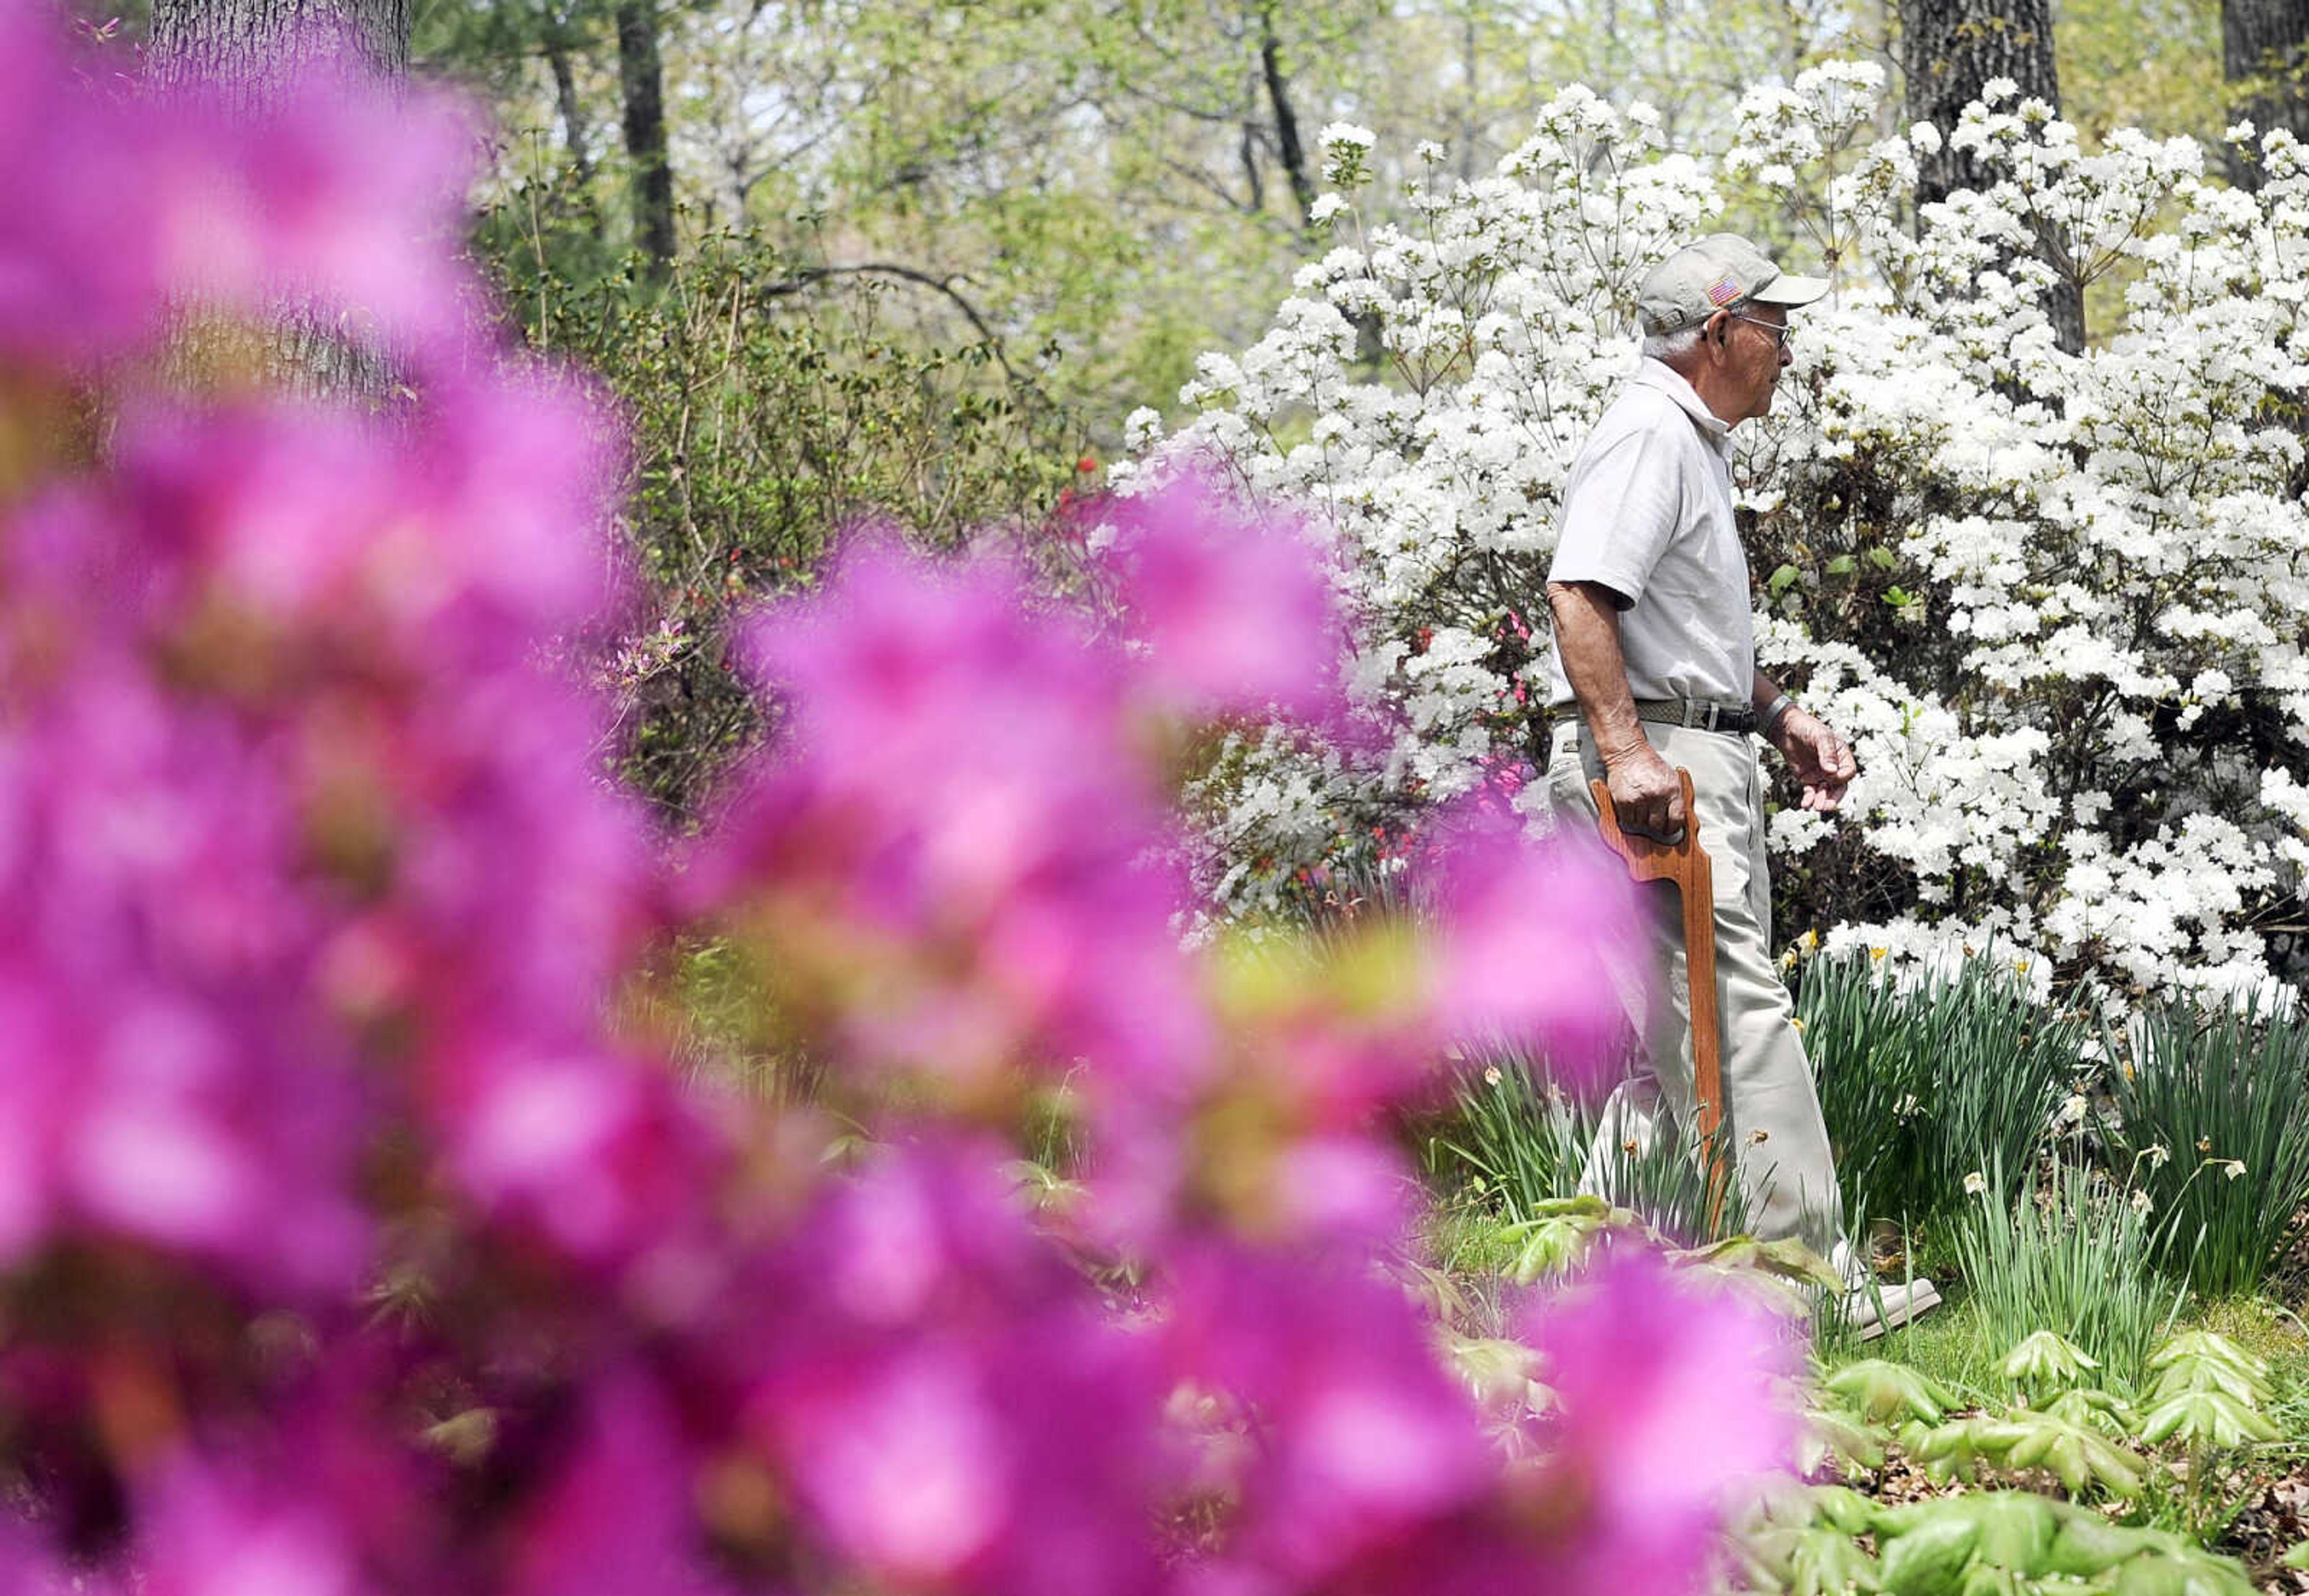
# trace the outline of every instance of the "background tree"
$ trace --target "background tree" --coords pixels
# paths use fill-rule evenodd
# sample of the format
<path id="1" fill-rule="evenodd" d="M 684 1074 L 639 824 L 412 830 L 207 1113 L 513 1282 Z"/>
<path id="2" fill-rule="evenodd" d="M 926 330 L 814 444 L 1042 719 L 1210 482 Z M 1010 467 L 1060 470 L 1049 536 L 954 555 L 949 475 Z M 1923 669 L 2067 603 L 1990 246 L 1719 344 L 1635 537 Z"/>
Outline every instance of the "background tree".
<path id="1" fill-rule="evenodd" d="M 2252 122 L 2258 132 L 2281 127 L 2309 141 L 2309 6 L 2301 0 L 2221 0 L 2222 63 L 2235 115 Z M 2260 164 L 2240 151 L 2232 159 L 2232 176 L 2241 186 L 2257 189 L 2261 180 Z"/>
<path id="2" fill-rule="evenodd" d="M 2095 143 L 2117 126 L 2136 126 L 2162 135 L 2186 134 L 2208 145 L 2218 143 L 2227 125 L 2221 64 L 2219 0 L 2064 0 L 2054 20 L 2055 48 L 2064 116 Z M 2143 49 L 2143 39 L 2155 39 L 2158 48 Z"/>
<path id="3" fill-rule="evenodd" d="M 331 36 L 344 41 L 368 69 L 395 83 L 406 76 L 410 64 L 411 22 L 408 0 L 154 0 L 151 19 L 150 79 L 159 85 L 197 84 L 241 109 L 251 110 L 290 90 L 310 51 Z M 304 393 L 353 396 L 380 403 L 393 389 L 393 371 L 385 357 L 340 317 L 291 301 L 255 329 L 186 324 L 169 359 L 179 375 L 188 379 L 200 370 L 261 364 L 282 385 Z"/>
<path id="4" fill-rule="evenodd" d="M 290 47 L 319 28 L 340 27 L 372 67 L 390 77 L 404 76 L 410 65 L 411 20 L 409 0 L 154 0 L 151 12 L 151 62 L 155 80 L 165 82 L 200 77 L 230 91 L 257 93 L 273 86 L 294 58 Z"/>
<path id="5" fill-rule="evenodd" d="M 662 279 L 670 266 L 676 249 L 673 180 L 668 147 L 658 13 L 653 0 L 618 0 L 615 17 L 626 148 L 629 164 L 636 242 L 653 277 Z"/>
<path id="6" fill-rule="evenodd" d="M 1963 108 L 1982 97 L 1990 82 L 2006 78 L 2018 85 L 2021 98 L 2040 100 L 2056 108 L 2061 103 L 2049 0 L 1901 0 L 1902 57 L 1908 117 L 1950 133 Z M 2061 347 L 2072 354 L 2083 347 L 2086 334 L 2081 282 L 2075 264 L 2052 229 L 2039 228 L 2039 254 L 2056 276 L 2046 293 L 2046 308 Z M 1938 150 L 1919 153 L 1916 197 L 1919 206 L 1939 202 L 1959 188 L 1985 188 L 1999 176 L 1944 138 Z"/>

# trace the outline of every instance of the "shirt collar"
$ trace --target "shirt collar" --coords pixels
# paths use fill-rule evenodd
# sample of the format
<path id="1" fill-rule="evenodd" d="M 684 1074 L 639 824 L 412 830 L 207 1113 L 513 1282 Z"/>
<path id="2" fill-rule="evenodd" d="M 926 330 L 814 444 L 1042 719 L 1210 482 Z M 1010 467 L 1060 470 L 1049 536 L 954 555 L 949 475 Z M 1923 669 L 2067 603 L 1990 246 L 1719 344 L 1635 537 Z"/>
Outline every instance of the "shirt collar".
<path id="1" fill-rule="evenodd" d="M 1646 355 L 1633 380 L 1638 384 L 1656 389 L 1673 398 L 1691 418 L 1704 438 L 1720 450 L 1728 453 L 1733 446 L 1728 424 L 1715 414 L 1683 377 L 1664 361 Z"/>

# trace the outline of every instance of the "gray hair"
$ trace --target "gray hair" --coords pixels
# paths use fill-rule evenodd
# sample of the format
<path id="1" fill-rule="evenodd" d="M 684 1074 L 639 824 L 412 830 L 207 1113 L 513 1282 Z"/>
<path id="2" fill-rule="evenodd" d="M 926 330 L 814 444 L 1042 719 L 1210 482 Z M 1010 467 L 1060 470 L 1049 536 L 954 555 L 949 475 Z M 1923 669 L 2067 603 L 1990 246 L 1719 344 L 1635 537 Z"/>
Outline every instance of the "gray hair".
<path id="1" fill-rule="evenodd" d="M 1701 341 L 1705 323 L 1700 323 L 1667 332 L 1644 336 L 1641 353 L 1647 358 L 1669 361 L 1697 348 Z"/>

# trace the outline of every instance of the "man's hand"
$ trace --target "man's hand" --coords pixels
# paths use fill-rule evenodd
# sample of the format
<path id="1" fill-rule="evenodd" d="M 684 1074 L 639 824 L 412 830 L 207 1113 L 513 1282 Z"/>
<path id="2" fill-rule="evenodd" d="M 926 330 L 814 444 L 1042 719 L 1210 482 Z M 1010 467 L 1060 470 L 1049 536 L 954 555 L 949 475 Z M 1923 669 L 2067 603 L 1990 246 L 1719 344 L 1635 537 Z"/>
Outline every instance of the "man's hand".
<path id="1" fill-rule="evenodd" d="M 1616 756 L 1604 756 L 1609 790 L 1620 828 L 1625 832 L 1672 846 L 1680 841 L 1689 819 L 1684 812 L 1681 779 L 1647 741 L 1640 737 Z"/>
<path id="2" fill-rule="evenodd" d="M 1803 809 L 1825 814 L 1836 811 L 1858 768 L 1850 748 L 1823 721 L 1799 707 L 1790 707 L 1784 715 L 1772 740 L 1801 785 Z"/>

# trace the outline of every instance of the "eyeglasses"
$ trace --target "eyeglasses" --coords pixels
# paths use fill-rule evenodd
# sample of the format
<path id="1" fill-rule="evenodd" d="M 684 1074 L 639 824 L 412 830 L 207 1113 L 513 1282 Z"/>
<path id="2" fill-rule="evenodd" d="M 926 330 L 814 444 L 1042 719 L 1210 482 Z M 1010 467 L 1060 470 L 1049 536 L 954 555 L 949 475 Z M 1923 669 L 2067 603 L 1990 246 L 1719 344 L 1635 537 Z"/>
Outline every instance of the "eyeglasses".
<path id="1" fill-rule="evenodd" d="M 1774 334 L 1776 349 L 1786 349 L 1793 335 L 1794 328 L 1788 324 L 1775 323 L 1734 312 L 1725 312 L 1728 317 L 1761 327 Z"/>

